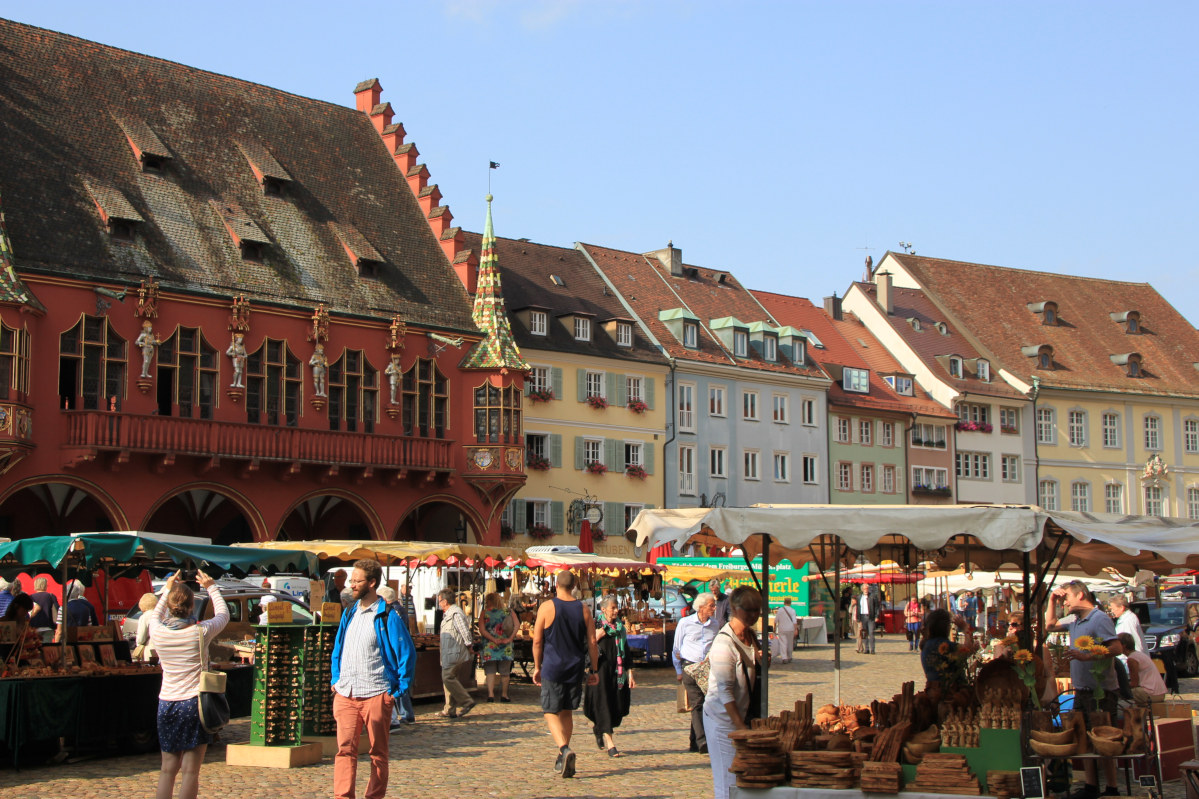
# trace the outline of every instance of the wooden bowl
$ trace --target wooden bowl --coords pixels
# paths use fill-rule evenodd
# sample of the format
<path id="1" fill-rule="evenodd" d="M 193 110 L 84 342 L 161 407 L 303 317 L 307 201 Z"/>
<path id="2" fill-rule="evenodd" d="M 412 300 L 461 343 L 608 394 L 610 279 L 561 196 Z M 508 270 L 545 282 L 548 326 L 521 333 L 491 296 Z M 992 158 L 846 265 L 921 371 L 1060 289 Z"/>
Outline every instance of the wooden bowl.
<path id="1" fill-rule="evenodd" d="M 1123 729 L 1110 726 L 1096 726 L 1091 731 L 1092 735 L 1102 738 L 1111 740 L 1122 739 L 1125 733 Z"/>
<path id="2" fill-rule="evenodd" d="M 1069 743 L 1061 744 L 1052 744 L 1030 739 L 1029 744 L 1033 751 L 1042 756 L 1053 757 L 1069 757 L 1076 753 L 1077 745 L 1072 739 Z"/>
<path id="3" fill-rule="evenodd" d="M 1075 742 L 1075 735 L 1073 729 L 1056 732 L 1048 732 L 1035 730 L 1031 730 L 1029 734 L 1031 741 L 1047 744 L 1062 745 Z"/>
<path id="4" fill-rule="evenodd" d="M 1106 756 L 1116 756 L 1124 753 L 1126 747 L 1126 743 L 1122 738 L 1114 740 L 1096 735 L 1093 730 L 1088 733 L 1093 749 L 1098 754 Z"/>
<path id="5" fill-rule="evenodd" d="M 910 740 L 903 745 L 905 752 L 921 755 L 931 752 L 939 752 L 941 745 L 940 739 L 933 741 L 922 741 Z"/>

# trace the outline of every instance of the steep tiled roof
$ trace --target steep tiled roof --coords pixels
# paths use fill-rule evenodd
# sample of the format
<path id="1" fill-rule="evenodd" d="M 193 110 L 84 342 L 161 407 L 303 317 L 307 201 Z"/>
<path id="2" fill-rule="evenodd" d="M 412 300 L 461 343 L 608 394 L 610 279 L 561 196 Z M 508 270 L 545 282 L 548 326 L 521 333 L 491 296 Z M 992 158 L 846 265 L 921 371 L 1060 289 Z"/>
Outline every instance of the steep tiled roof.
<path id="1" fill-rule="evenodd" d="M 921 290 L 902 287 L 892 287 L 892 314 L 886 318 L 893 328 L 942 382 L 963 393 L 1000 398 L 1018 398 L 1024 396 L 998 377 L 999 364 L 991 363 L 991 381 L 980 381 L 976 375 L 968 372 L 961 378 L 952 376 L 949 372 L 946 356 L 956 355 L 964 359 L 973 359 L 982 357 L 955 322 L 947 321 L 945 314 Z M 876 285 L 872 283 L 854 283 L 857 287 L 877 303 Z M 938 328 L 937 323 L 943 323 L 943 328 Z M 913 321 L 919 324 L 919 331 Z"/>
<path id="2" fill-rule="evenodd" d="M 4 211 L 0 204 L 0 302 L 8 302 L 28 306 L 40 311 L 45 309 L 38 299 L 31 292 L 15 271 L 11 246 L 7 233 Z"/>
<path id="3" fill-rule="evenodd" d="M 764 361 L 752 347 L 748 358 L 735 358 L 707 328 L 711 320 L 731 316 L 748 325 L 754 322 L 767 321 L 776 326 L 753 297 L 729 272 L 685 265 L 685 276 L 672 276 L 657 258 L 581 243 L 582 248 L 638 314 L 671 356 L 686 361 L 728 364 L 756 370 L 827 378 L 817 365 L 795 366 L 780 351 L 778 362 Z M 687 349 L 659 319 L 658 313 L 682 307 L 687 309 L 700 320 L 699 349 Z"/>
<path id="4" fill-rule="evenodd" d="M 356 110 L 0 19 L 0 139 L 4 144 L 0 182 L 17 269 L 134 285 L 153 274 L 164 290 L 178 288 L 227 296 L 243 292 L 255 300 L 309 308 L 323 301 L 331 310 L 386 318 L 398 311 L 407 322 L 473 332 L 470 303 L 410 189 L 367 116 Z M 142 218 L 132 242 L 114 240 L 106 231 L 86 181 L 125 198 Z M 262 264 L 242 258 L 217 208 L 239 208 L 269 241 Z M 360 278 L 332 224 L 352 225 L 383 257 L 375 278 Z M 291 178 L 283 196 L 267 196 L 250 163 L 267 173 Z M 160 173 L 143 170 L 134 150 L 167 159 Z"/>
<path id="5" fill-rule="evenodd" d="M 498 237 L 495 241 L 503 280 L 504 294 L 514 337 L 521 348 L 554 351 L 646 362 L 666 363 L 660 352 L 634 325 L 633 347 L 619 347 L 607 333 L 597 328 L 612 320 L 633 321 L 616 296 L 610 291 L 579 250 Z M 574 313 L 590 315 L 593 319 L 593 334 L 591 343 L 578 341 L 566 327 L 555 321 L 554 317 Z M 545 336 L 533 335 L 515 312 L 528 308 L 543 309 L 552 317 Z M 480 234 L 465 232 L 466 247 L 479 251 L 482 245 Z M 564 285 L 558 286 L 552 281 L 551 274 L 560 277 Z"/>
<path id="6" fill-rule="evenodd" d="M 901 367 L 861 322 L 851 314 L 845 314 L 842 321 L 833 320 L 824 310 L 804 298 L 754 290 L 753 294 L 779 323 L 811 331 L 824 347 L 816 348 L 809 342 L 807 354 L 827 368 L 832 365 L 870 370 L 869 394 L 845 391 L 836 380 L 829 388 L 829 402 L 835 405 L 905 413 L 915 413 L 927 416 L 956 417 L 953 413 L 934 401 L 917 385 L 913 386 L 914 397 L 899 395 L 881 376 L 884 372 L 904 372 Z"/>
<path id="7" fill-rule="evenodd" d="M 1035 374 L 1044 385 L 1155 394 L 1199 395 L 1199 333 L 1149 284 L 1089 278 L 890 253 L 921 284 L 936 303 L 963 324 L 1001 366 L 1026 382 Z M 1053 347 L 1054 370 L 1035 369 L 1034 359 L 1021 353 L 1021 348 L 1047 344 Z M 1144 377 L 1130 378 L 1110 357 L 1133 352 L 1141 353 Z M 1028 303 L 1057 302 L 1060 325 L 1047 325 L 1027 307 Z M 1134 310 L 1140 313 L 1141 333 L 1131 335 L 1109 315 Z"/>

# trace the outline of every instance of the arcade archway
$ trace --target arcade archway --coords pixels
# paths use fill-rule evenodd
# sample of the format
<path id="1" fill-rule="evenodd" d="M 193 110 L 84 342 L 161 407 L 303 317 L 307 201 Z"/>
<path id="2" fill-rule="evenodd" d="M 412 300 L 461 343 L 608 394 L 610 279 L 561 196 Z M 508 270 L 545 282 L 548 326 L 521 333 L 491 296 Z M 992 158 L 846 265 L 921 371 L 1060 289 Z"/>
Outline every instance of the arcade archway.
<path id="1" fill-rule="evenodd" d="M 128 522 L 114 499 L 96 485 L 89 482 L 63 476 L 49 476 L 35 480 L 24 481 L 9 488 L 0 500 L 0 536 L 13 539 L 52 535 L 63 535 L 82 532 L 104 532 L 128 528 Z"/>
<path id="2" fill-rule="evenodd" d="M 198 484 L 184 487 L 157 502 L 148 514 L 143 526 L 144 531 L 209 538 L 214 544 L 223 545 L 253 542 L 258 539 L 256 532 L 264 529 L 262 520 L 246 498 L 226 487 L 213 484 Z"/>
<path id="3" fill-rule="evenodd" d="M 343 491 L 329 491 L 303 497 L 287 512 L 276 536 L 277 540 L 376 540 L 382 538 L 382 525 L 374 511 L 356 495 Z"/>
<path id="4" fill-rule="evenodd" d="M 482 542 L 482 527 L 472 510 L 442 499 L 431 498 L 410 511 L 398 525 L 395 540 L 430 541 L 477 544 Z"/>

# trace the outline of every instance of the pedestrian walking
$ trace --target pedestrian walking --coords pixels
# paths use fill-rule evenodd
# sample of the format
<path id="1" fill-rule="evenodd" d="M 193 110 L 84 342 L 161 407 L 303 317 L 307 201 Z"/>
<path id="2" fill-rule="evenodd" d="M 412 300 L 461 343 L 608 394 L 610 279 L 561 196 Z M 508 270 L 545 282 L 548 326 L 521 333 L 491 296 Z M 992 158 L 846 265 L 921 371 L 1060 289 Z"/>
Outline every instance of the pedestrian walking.
<path id="1" fill-rule="evenodd" d="M 626 628 L 620 613 L 619 603 L 615 595 L 609 594 L 600 601 L 595 638 L 599 656 L 597 684 L 586 688 L 584 700 L 584 714 L 592 723 L 597 746 L 613 758 L 622 756 L 615 744 L 614 731 L 629 712 L 631 705 L 631 691 L 636 685 L 628 650 Z"/>
<path id="2" fill-rule="evenodd" d="M 915 596 L 911 596 L 905 608 L 904 617 L 907 639 L 909 643 L 909 651 L 919 651 L 920 645 L 920 632 L 922 621 L 924 617 L 924 611 L 920 603 Z"/>
<path id="3" fill-rule="evenodd" d="M 541 706 L 551 734 L 559 750 L 553 769 L 564 778 L 572 778 L 576 770 L 576 755 L 570 746 L 573 729 L 573 711 L 579 708 L 582 697 L 584 680 L 589 686 L 597 683 L 598 651 L 590 611 L 572 594 L 577 578 L 565 569 L 556 576 L 556 595 L 539 605 L 533 633 L 534 684 L 541 687 Z"/>
<path id="4" fill-rule="evenodd" d="M 734 746 L 728 736 L 733 730 L 748 729 L 751 713 L 756 714 L 758 708 L 751 708 L 751 695 L 762 658 L 753 629 L 761 614 L 762 599 L 758 591 L 748 586 L 738 586 L 730 596 L 731 619 L 718 633 L 711 647 L 709 682 L 703 716 L 713 777 L 714 799 L 728 799 L 730 787 L 735 784 L 735 777 L 729 770 L 734 758 Z"/>
<path id="5" fill-rule="evenodd" d="M 171 799 L 177 777 L 181 777 L 179 799 L 194 799 L 198 794 L 199 774 L 211 736 L 200 724 L 198 701 L 202 651 L 229 622 L 229 610 L 216 582 L 202 571 L 197 573 L 197 583 L 208 594 L 214 617 L 202 622 L 194 621 L 194 591 L 182 581 L 182 571 L 169 576 L 149 622 L 149 639 L 159 659 L 162 675 L 157 716 L 157 728 L 161 754 L 161 768 L 156 791 L 156 799 Z"/>
<path id="6" fill-rule="evenodd" d="M 853 611 L 853 591 L 852 586 L 846 586 L 842 589 L 842 593 L 839 601 L 840 617 L 839 615 L 837 634 L 841 637 L 848 640 L 851 636 L 850 630 L 851 624 L 851 620 L 855 618 Z"/>
<path id="7" fill-rule="evenodd" d="M 516 630 L 519 626 L 514 613 L 503 606 L 503 597 L 498 591 L 487 594 L 484 600 L 484 609 L 479 619 L 479 634 L 485 641 L 481 655 L 489 703 L 495 701 L 495 688 L 498 680 L 500 686 L 499 702 L 510 703 L 509 687 L 514 659 L 513 641 Z"/>
<path id="8" fill-rule="evenodd" d="M 389 773 L 389 729 L 394 706 L 400 697 L 410 692 L 415 672 L 415 646 L 400 617 L 377 593 L 382 581 L 382 567 L 376 560 L 362 559 L 354 563 L 349 582 L 351 603 L 342 614 L 332 653 L 331 682 L 334 693 L 333 712 L 337 730 L 337 752 L 334 759 L 334 794 L 336 799 L 354 799 L 360 736 L 365 728 L 369 743 L 370 770 L 365 795 L 366 799 L 382 799 L 386 792 Z"/>
<path id="9" fill-rule="evenodd" d="M 691 715 L 691 724 L 689 745 L 690 751 L 706 754 L 708 750 L 703 721 L 703 706 L 707 689 L 706 685 L 698 685 L 693 677 L 684 670 L 686 666 L 703 661 L 708 656 L 711 645 L 721 626 L 715 619 L 717 601 L 714 594 L 706 592 L 699 594 L 692 603 L 693 614 L 683 618 L 676 627 L 672 658 L 676 672 L 676 680 L 684 686 Z"/>
<path id="10" fill-rule="evenodd" d="M 859 651 L 869 654 L 875 654 L 875 629 L 880 607 L 879 587 L 872 585 L 864 586 L 858 600 L 857 608 L 860 625 L 859 644 Z"/>
<path id="11" fill-rule="evenodd" d="M 775 632 L 781 642 L 782 655 L 780 663 L 791 663 L 795 642 L 798 624 L 797 617 L 791 606 L 792 597 L 785 597 L 783 605 L 776 611 L 774 621 Z"/>
<path id="12" fill-rule="evenodd" d="M 474 661 L 473 640 L 470 624 L 462 610 L 456 603 L 454 589 L 446 588 L 438 592 L 437 597 L 439 608 L 442 612 L 440 631 L 441 673 L 445 699 L 444 709 L 437 714 L 444 718 L 459 718 L 469 714 L 476 704 L 461 682 L 459 671 L 462 666 Z"/>
<path id="13" fill-rule="evenodd" d="M 720 580 L 713 578 L 709 584 L 709 589 L 714 596 L 716 601 L 715 616 L 718 630 L 729 620 L 729 597 L 721 591 L 721 584 Z"/>
<path id="14" fill-rule="evenodd" d="M 49 580 L 45 577 L 37 577 L 34 582 L 35 591 L 31 596 L 36 608 L 32 620 L 34 626 L 42 637 L 44 642 L 50 641 L 57 623 L 59 604 L 57 597 L 48 591 Z"/>

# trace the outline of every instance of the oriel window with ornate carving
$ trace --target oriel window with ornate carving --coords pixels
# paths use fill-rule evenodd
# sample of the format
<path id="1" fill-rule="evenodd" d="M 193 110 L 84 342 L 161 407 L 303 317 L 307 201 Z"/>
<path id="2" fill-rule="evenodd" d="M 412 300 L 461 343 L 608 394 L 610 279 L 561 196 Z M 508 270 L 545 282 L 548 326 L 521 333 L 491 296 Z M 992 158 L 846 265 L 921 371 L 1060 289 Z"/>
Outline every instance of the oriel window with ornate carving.
<path id="1" fill-rule="evenodd" d="M 290 352 L 286 342 L 267 338 L 258 350 L 248 356 L 246 371 L 246 405 L 248 422 L 255 424 L 297 426 L 300 408 L 301 365 L 299 359 Z"/>
<path id="2" fill-rule="evenodd" d="M 516 444 L 521 442 L 521 396 L 519 390 L 513 386 L 498 388 L 487 382 L 474 390 L 475 440 L 480 443 L 495 443 Z"/>
<path id="3" fill-rule="evenodd" d="M 216 349 L 208 343 L 199 329 L 180 326 L 173 335 L 161 342 L 157 355 L 157 389 L 158 415 L 165 416 L 177 415 L 184 418 L 212 419 L 215 406 L 216 390 L 219 369 Z"/>
<path id="4" fill-rule="evenodd" d="M 29 388 L 29 335 L 27 329 L 14 329 L 0 322 L 0 399 L 23 399 Z"/>
<path id="5" fill-rule="evenodd" d="M 119 410 L 124 396 L 126 365 L 126 341 L 118 335 L 107 318 L 84 315 L 76 325 L 60 335 L 59 384 L 60 407 L 70 410 Z"/>
<path id="6" fill-rule="evenodd" d="M 447 410 L 449 399 L 447 382 L 434 361 L 426 359 L 417 359 L 416 363 L 404 373 L 402 384 L 402 420 L 404 435 L 444 438 L 448 422 Z"/>
<path id="7" fill-rule="evenodd" d="M 378 383 L 377 370 L 371 366 L 362 350 L 346 350 L 340 359 L 329 365 L 328 382 L 328 415 L 330 430 L 373 433 L 376 421 Z"/>

